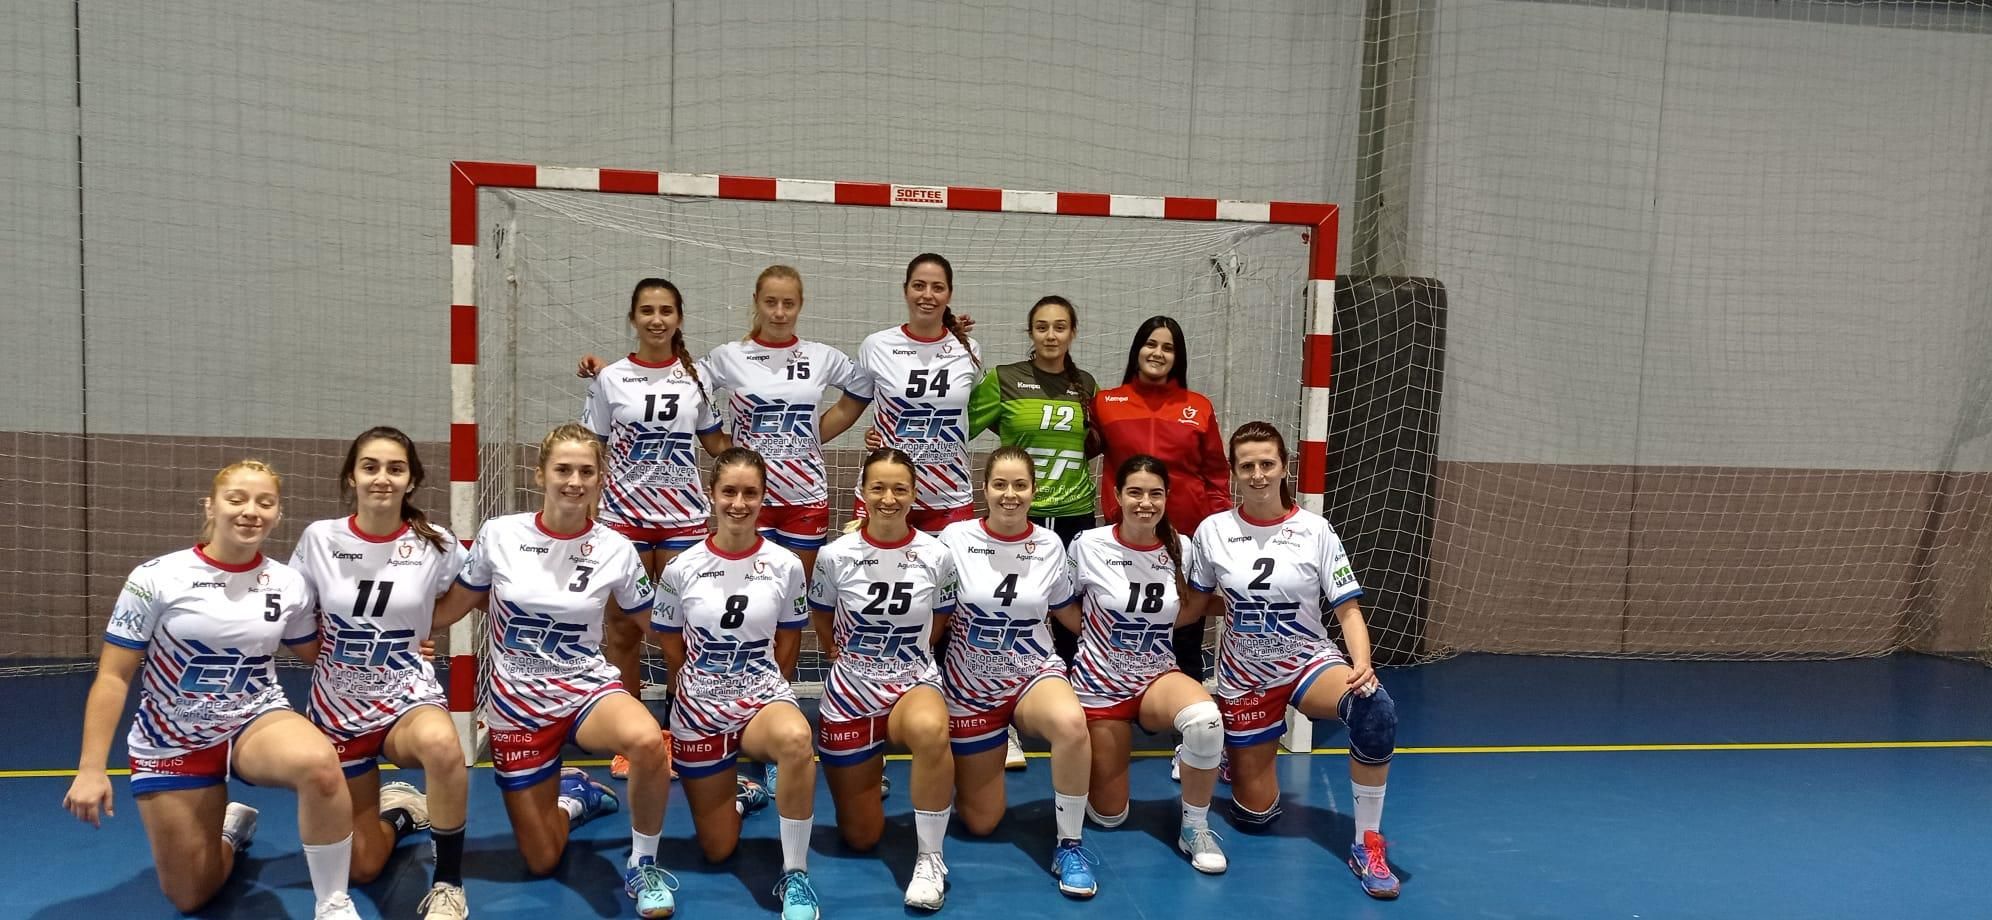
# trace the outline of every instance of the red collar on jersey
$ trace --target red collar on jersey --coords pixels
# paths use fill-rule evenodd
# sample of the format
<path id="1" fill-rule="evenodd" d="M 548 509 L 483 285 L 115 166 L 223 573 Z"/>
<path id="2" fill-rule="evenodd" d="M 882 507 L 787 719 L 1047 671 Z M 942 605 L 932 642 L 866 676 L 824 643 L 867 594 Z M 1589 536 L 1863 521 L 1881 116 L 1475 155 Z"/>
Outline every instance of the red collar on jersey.
<path id="1" fill-rule="evenodd" d="M 1031 536 L 1034 529 L 1026 518 L 1026 526 L 1023 531 L 1015 535 L 1006 535 L 998 533 L 989 526 L 989 521 L 986 517 L 979 520 L 980 525 L 987 535 L 1001 542 L 1010 543 L 1022 542 Z"/>
<path id="2" fill-rule="evenodd" d="M 875 539 L 866 528 L 861 528 L 860 532 L 864 541 L 872 547 L 880 549 L 898 549 L 909 545 L 913 540 L 917 531 L 909 526 L 906 536 L 902 539 L 893 543 L 882 543 Z"/>
<path id="3" fill-rule="evenodd" d="M 705 541 L 706 545 L 710 552 L 724 559 L 735 561 L 746 559 L 756 554 L 761 548 L 765 540 L 757 533 L 753 544 L 746 550 L 737 554 L 731 553 L 721 548 L 716 544 L 714 536 L 708 536 Z"/>
<path id="4" fill-rule="evenodd" d="M 593 527 L 593 522 L 585 522 L 581 529 L 572 533 L 565 534 L 559 533 L 549 528 L 543 518 L 543 512 L 534 512 L 534 523 L 537 529 L 545 535 L 558 540 L 571 540 L 580 538 L 590 532 Z"/>
<path id="5" fill-rule="evenodd" d="M 1164 548 L 1164 544 L 1160 541 L 1150 545 L 1138 545 L 1130 542 L 1124 537 L 1121 524 L 1114 524 L 1113 530 L 1114 539 L 1124 547 L 1138 551 L 1152 551 Z"/>
<path id="6" fill-rule="evenodd" d="M 385 543 L 394 541 L 405 534 L 409 529 L 408 523 L 403 521 L 398 529 L 387 535 L 376 535 L 366 532 L 359 526 L 356 515 L 349 515 L 347 523 L 351 532 L 356 536 L 369 543 Z"/>
<path id="7" fill-rule="evenodd" d="M 1267 527 L 1280 525 L 1293 518 L 1298 512 L 1298 507 L 1288 508 L 1278 517 L 1271 519 L 1258 519 L 1247 514 L 1241 506 L 1238 510 L 1238 514 L 1241 520 L 1248 524 L 1255 526 Z"/>
<path id="8" fill-rule="evenodd" d="M 650 363 L 642 360 L 634 353 L 629 353 L 627 358 L 632 364 L 649 369 L 663 369 L 668 368 L 674 365 L 678 362 L 678 358 L 674 355 L 670 360 L 660 363 Z"/>
<path id="9" fill-rule="evenodd" d="M 758 336 L 754 336 L 751 340 L 756 344 L 769 348 L 785 348 L 792 347 L 800 343 L 799 337 L 793 336 L 788 340 L 784 342 L 773 342 L 762 339 Z"/>
<path id="10" fill-rule="evenodd" d="M 232 573 L 242 573 L 252 570 L 262 563 L 263 555 L 259 552 L 248 562 L 237 564 L 229 564 L 214 559 L 204 552 L 204 547 L 210 544 L 197 544 L 192 548 L 196 555 L 206 564 L 217 569 Z"/>
<path id="11" fill-rule="evenodd" d="M 940 342 L 950 337 L 950 333 L 944 326 L 940 334 L 930 339 L 920 337 L 912 331 L 909 324 L 902 324 L 900 328 L 903 334 L 908 338 L 916 342 L 924 344 L 931 344 Z"/>

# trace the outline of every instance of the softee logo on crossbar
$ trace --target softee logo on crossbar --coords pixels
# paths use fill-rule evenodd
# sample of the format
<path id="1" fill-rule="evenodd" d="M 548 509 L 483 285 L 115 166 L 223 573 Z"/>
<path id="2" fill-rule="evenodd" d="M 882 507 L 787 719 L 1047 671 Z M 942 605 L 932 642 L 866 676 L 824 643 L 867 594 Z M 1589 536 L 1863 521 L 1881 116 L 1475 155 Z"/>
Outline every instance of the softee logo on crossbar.
<path id="1" fill-rule="evenodd" d="M 946 191 L 945 187 L 894 185 L 892 189 L 892 205 L 900 206 L 946 207 Z"/>

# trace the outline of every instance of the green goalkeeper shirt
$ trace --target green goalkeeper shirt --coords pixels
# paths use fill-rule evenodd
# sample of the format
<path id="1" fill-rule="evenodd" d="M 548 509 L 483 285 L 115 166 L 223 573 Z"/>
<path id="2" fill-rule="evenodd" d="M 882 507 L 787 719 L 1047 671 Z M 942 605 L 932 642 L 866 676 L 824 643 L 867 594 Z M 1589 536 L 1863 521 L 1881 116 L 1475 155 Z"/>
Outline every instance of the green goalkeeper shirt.
<path id="1" fill-rule="evenodd" d="M 1065 375 L 1046 373 L 1027 360 L 1000 366 L 980 380 L 970 399 L 969 418 L 971 435 L 993 428 L 1003 444 L 1021 447 L 1032 456 L 1035 466 L 1036 494 L 1029 512 L 1035 516 L 1061 517 L 1093 514 L 1097 504 L 1097 488 L 1085 456 L 1086 418 L 1097 388 L 1094 378 L 1083 370 L 1076 370 L 1077 390 Z"/>

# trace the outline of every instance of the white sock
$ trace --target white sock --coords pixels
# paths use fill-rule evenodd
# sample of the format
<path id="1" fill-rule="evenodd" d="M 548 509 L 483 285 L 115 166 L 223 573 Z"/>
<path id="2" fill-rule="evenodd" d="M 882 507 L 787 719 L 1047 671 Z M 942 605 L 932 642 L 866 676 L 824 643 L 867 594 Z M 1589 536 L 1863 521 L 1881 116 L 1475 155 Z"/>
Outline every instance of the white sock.
<path id="1" fill-rule="evenodd" d="M 1060 841 L 1081 839 L 1087 798 L 1085 794 L 1069 795 L 1055 792 L 1054 799 L 1057 834 Z"/>
<path id="2" fill-rule="evenodd" d="M 323 903 L 334 895 L 346 892 L 350 873 L 352 840 L 351 834 L 346 838 L 335 843 L 318 845 L 306 844 L 302 846 L 317 903 Z"/>
<path id="3" fill-rule="evenodd" d="M 566 796 L 559 796 L 556 803 L 567 815 L 571 823 L 580 820 L 585 810 L 583 802 L 577 798 Z"/>
<path id="4" fill-rule="evenodd" d="M 930 853 L 938 854 L 942 852 L 943 841 L 952 809 L 951 807 L 938 811 L 929 811 L 915 810 L 916 835 L 918 843 L 918 852 L 923 855 Z"/>
<path id="5" fill-rule="evenodd" d="M 1191 805 L 1185 802 L 1182 806 L 1182 823 L 1185 828 L 1203 829 L 1208 827 L 1207 814 L 1209 809 L 1209 805 L 1199 806 Z"/>
<path id="6" fill-rule="evenodd" d="M 648 835 L 636 831 L 632 827 L 631 838 L 631 852 L 627 860 L 627 866 L 634 867 L 642 857 L 649 857 L 654 861 L 658 850 L 661 833 Z"/>
<path id="7" fill-rule="evenodd" d="M 807 854 L 813 822 L 813 818 L 791 818 L 782 815 L 779 819 L 781 845 L 785 872 L 807 869 Z"/>
<path id="8" fill-rule="evenodd" d="M 1367 786 L 1351 781 L 1354 803 L 1355 843 L 1362 843 L 1365 831 L 1380 831 L 1380 821 L 1384 805 L 1386 785 Z"/>

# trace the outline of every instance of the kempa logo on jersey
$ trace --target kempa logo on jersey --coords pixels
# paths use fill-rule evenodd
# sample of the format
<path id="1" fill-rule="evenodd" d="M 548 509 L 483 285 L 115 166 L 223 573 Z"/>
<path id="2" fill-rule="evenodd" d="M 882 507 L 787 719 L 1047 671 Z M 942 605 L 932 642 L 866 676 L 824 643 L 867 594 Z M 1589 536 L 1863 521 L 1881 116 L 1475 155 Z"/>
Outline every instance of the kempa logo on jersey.
<path id="1" fill-rule="evenodd" d="M 153 600 L 153 594 L 149 591 L 129 581 L 124 586 L 124 591 L 133 595 L 145 601 L 149 601 Z"/>
<path id="2" fill-rule="evenodd" d="M 1134 565 L 1133 560 L 1119 559 L 1106 560 L 1106 563 L 1111 566 L 1130 566 Z"/>
<path id="3" fill-rule="evenodd" d="M 914 349 L 892 349 L 890 353 L 894 355 L 917 355 L 918 351 Z"/>
<path id="4" fill-rule="evenodd" d="M 228 583 L 221 581 L 200 581 L 196 580 L 189 586 L 192 588 L 226 588 Z"/>
<path id="5" fill-rule="evenodd" d="M 534 553 L 545 556 L 550 554 L 550 547 L 521 544 L 518 549 L 522 552 Z"/>
<path id="6" fill-rule="evenodd" d="M 332 555 L 335 559 L 342 560 L 360 560 L 364 558 L 364 554 L 357 552 L 334 551 Z"/>
<path id="7" fill-rule="evenodd" d="M 635 377 L 628 377 L 622 378 L 621 382 L 628 383 L 647 383 L 651 380 L 645 376 L 637 376 Z"/>
<path id="8" fill-rule="evenodd" d="M 995 555 L 996 551 L 992 549 L 977 547 L 968 547 L 967 553 L 975 555 Z"/>
<path id="9" fill-rule="evenodd" d="M 712 578 L 721 577 L 725 574 L 723 569 L 718 570 L 710 570 L 697 573 L 692 577 L 697 578 Z"/>
<path id="10" fill-rule="evenodd" d="M 1251 542 L 1253 538 L 1248 536 L 1236 536 L 1225 539 L 1227 543 L 1232 543 Z"/>
<path id="11" fill-rule="evenodd" d="M 856 565 L 863 566 L 870 566 L 875 565 L 880 561 L 875 558 L 862 558 L 854 561 Z"/>
<path id="12" fill-rule="evenodd" d="M 771 359 L 771 355 L 764 353 L 760 353 L 747 356 L 747 360 L 765 362 Z"/>

